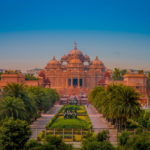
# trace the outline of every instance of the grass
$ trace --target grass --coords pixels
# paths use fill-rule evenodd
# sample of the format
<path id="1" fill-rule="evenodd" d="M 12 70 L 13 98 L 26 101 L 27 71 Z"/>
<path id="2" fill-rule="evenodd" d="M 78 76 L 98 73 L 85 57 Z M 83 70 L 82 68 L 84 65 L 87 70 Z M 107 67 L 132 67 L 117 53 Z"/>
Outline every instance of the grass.
<path id="1" fill-rule="evenodd" d="M 79 118 L 75 119 L 59 119 L 54 123 L 51 125 L 51 128 L 88 128 L 88 124 L 83 120 Z"/>

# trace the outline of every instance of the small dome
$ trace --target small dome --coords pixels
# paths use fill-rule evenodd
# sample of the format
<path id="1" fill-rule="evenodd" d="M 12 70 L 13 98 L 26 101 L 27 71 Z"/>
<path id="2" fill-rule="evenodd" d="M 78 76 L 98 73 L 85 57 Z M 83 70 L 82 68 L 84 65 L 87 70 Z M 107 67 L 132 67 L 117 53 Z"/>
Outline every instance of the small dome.
<path id="1" fill-rule="evenodd" d="M 94 65 L 98 65 L 103 64 L 98 58 L 98 56 L 96 56 L 96 59 L 91 63 Z"/>
<path id="2" fill-rule="evenodd" d="M 54 58 L 56 57 L 54 55 L 52 60 L 47 63 L 51 65 L 56 64 L 60 64 L 60 62 Z"/>
<path id="3" fill-rule="evenodd" d="M 73 57 L 73 59 L 71 59 L 67 66 L 68 67 L 74 67 L 72 68 L 77 67 L 84 67 L 83 63 L 81 61 L 77 56 L 76 53 Z"/>
<path id="4" fill-rule="evenodd" d="M 60 58 L 63 59 L 67 59 L 67 56 L 65 54 Z"/>
<path id="5" fill-rule="evenodd" d="M 41 77 L 45 78 L 45 71 L 42 69 L 43 70 L 39 71 L 38 76 Z"/>
<path id="6" fill-rule="evenodd" d="M 89 67 L 95 69 L 102 68 L 106 68 L 103 63 L 99 60 L 97 56 L 96 55 L 96 59 L 94 61 L 93 60 L 91 66 Z"/>
<path id="7" fill-rule="evenodd" d="M 75 63 L 79 64 L 82 64 L 82 62 L 77 58 L 72 59 L 69 63 L 72 64 L 77 64 Z"/>
<path id="8" fill-rule="evenodd" d="M 73 50 L 71 50 L 68 54 L 68 56 L 74 56 L 76 54 L 78 56 L 83 56 L 82 52 L 76 48 L 76 45 L 75 45 Z"/>
<path id="9" fill-rule="evenodd" d="M 87 53 L 84 57 L 85 59 L 89 59 L 89 55 L 88 57 Z"/>
<path id="10" fill-rule="evenodd" d="M 61 66 L 60 62 L 55 59 L 55 56 L 53 56 L 53 59 L 46 64 L 48 65 L 44 68 L 49 69 L 55 68 L 55 69 L 59 67 L 61 67 Z"/>

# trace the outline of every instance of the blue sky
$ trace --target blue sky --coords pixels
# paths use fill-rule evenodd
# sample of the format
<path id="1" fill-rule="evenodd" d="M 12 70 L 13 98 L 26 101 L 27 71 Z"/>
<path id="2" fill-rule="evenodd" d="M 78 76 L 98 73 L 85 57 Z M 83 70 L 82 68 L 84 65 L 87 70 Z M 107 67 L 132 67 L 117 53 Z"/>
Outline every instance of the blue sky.
<path id="1" fill-rule="evenodd" d="M 59 61 L 61 56 L 68 53 L 73 47 L 74 40 L 78 43 L 77 48 L 85 54 L 89 55 L 92 61 L 94 59 L 97 54 L 99 58 L 104 63 L 106 67 L 112 69 L 115 67 L 132 69 L 145 69 L 149 70 L 150 58 L 149 60 L 150 52 L 150 1 L 148 0 L 94 0 L 78 0 L 74 1 L 66 0 L 58 0 L 54 1 L 46 0 L 38 0 L 34 1 L 24 0 L 0 0 L 0 69 L 21 69 L 24 73 L 27 69 L 31 69 L 36 67 L 43 68 L 46 66 L 47 62 L 51 60 L 54 54 Z"/>

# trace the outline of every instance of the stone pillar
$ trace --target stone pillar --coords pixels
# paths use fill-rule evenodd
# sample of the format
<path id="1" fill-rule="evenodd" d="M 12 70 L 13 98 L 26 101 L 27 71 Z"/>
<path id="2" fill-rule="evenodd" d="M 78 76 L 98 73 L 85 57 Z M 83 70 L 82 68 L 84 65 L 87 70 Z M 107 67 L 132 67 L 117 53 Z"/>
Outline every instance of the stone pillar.
<path id="1" fill-rule="evenodd" d="M 80 87 L 80 78 L 78 78 L 78 87 Z"/>
<path id="2" fill-rule="evenodd" d="M 68 87 L 68 78 L 66 78 L 66 87 Z"/>
<path id="3" fill-rule="evenodd" d="M 71 78 L 71 87 L 73 87 L 73 78 Z"/>
<path id="4" fill-rule="evenodd" d="M 82 86 L 84 89 L 84 78 L 82 78 Z"/>

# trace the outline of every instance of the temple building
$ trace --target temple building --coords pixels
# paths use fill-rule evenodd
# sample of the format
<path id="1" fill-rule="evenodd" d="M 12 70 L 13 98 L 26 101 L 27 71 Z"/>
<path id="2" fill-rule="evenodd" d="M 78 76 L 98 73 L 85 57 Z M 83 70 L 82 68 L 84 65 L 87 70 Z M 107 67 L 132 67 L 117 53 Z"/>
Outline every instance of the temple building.
<path id="1" fill-rule="evenodd" d="M 102 79 L 105 72 L 106 67 L 104 66 L 103 62 L 98 59 L 98 56 L 96 56 L 95 60 L 91 61 L 88 55 L 83 55 L 83 53 L 79 50 L 77 49 L 76 45 L 74 45 L 74 49 L 70 51 L 67 55 L 64 55 L 62 56 L 60 61 L 56 60 L 55 55 L 52 60 L 48 62 L 45 68 L 45 78 L 49 79 L 51 82 L 51 88 L 53 88 L 55 89 L 61 94 L 67 93 L 72 94 L 79 94 L 81 88 L 83 90 L 88 94 L 90 90 L 94 88 L 98 83 L 99 80 Z"/>

